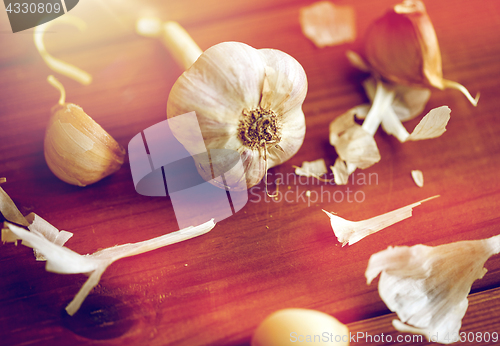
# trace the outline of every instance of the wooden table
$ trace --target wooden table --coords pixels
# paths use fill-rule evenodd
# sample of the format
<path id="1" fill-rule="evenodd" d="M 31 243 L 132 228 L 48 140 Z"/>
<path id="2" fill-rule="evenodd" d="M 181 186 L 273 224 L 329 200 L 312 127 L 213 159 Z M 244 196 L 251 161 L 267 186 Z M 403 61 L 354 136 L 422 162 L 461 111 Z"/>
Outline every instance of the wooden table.
<path id="1" fill-rule="evenodd" d="M 218 223 L 209 234 L 139 256 L 121 260 L 109 267 L 74 319 L 66 316 L 63 310 L 87 278 L 83 275 L 60 275 L 44 271 L 44 262 L 35 262 L 31 249 L 10 244 L 0 245 L 0 345 L 248 345 L 254 329 L 270 312 L 289 307 L 313 308 L 330 314 L 349 325 L 352 332 L 399 335 L 389 323 L 394 317 L 379 298 L 376 282 L 368 287 L 364 275 L 369 256 L 390 246 L 423 244 L 436 245 L 462 240 L 486 238 L 500 233 L 500 125 L 498 121 L 500 106 L 500 4 L 496 1 L 428 1 L 426 5 L 440 42 L 445 78 L 463 83 L 472 93 L 482 92 L 476 109 L 457 90 L 433 91 L 425 111 L 447 104 L 452 110 L 447 132 L 440 138 L 403 144 L 379 131 L 375 137 L 383 159 L 362 173 L 376 173 L 378 179 L 366 184 L 350 183 L 346 186 L 288 184 L 295 191 L 362 191 L 363 202 L 306 201 L 251 201 L 234 216 Z M 45 38 L 47 49 L 54 55 L 91 73 L 95 80 L 87 87 L 61 76 L 69 101 L 79 105 L 125 147 L 138 132 L 165 119 L 168 92 L 182 71 L 159 40 L 141 37 L 134 33 L 134 21 L 144 12 L 182 23 L 203 50 L 221 41 L 240 41 L 257 48 L 277 48 L 293 56 L 302 64 L 308 76 L 309 90 L 303 107 L 307 124 L 306 140 L 298 153 L 287 162 L 271 170 L 271 174 L 293 172 L 293 166 L 323 157 L 330 166 L 336 159 L 335 149 L 328 144 L 328 123 L 348 109 L 367 100 L 360 83 L 365 76 L 349 65 L 344 55 L 346 48 L 361 52 L 363 36 L 369 24 L 396 1 L 336 1 L 356 7 L 357 39 L 353 44 L 317 49 L 301 32 L 298 20 L 299 9 L 312 1 L 262 0 L 81 1 L 71 13 L 87 21 L 88 29 L 82 33 L 68 26 L 57 26 Z M 75 233 L 66 245 L 81 254 L 123 243 L 140 241 L 178 230 L 170 199 L 141 196 L 134 191 L 128 159 L 117 173 L 84 189 L 59 181 L 49 170 L 43 157 L 43 136 L 51 108 L 60 96 L 45 80 L 52 72 L 44 63 L 33 45 L 33 28 L 12 35 L 5 11 L 0 12 L 0 175 L 8 179 L 2 186 L 24 214 L 35 212 L 59 228 Z M 493 256 L 486 264 L 489 273 L 474 283 L 462 332 L 500 332 L 500 256 Z M 342 247 L 335 237 L 323 208 L 351 220 L 362 220 L 437 194 L 442 196 L 415 208 L 413 217 L 371 236 L 354 245 Z M 409 176 L 412 168 L 424 171 L 425 186 L 419 189 Z M 417 118 L 405 124 L 411 130 L 418 122 Z M 262 183 L 258 195 L 264 196 Z"/>

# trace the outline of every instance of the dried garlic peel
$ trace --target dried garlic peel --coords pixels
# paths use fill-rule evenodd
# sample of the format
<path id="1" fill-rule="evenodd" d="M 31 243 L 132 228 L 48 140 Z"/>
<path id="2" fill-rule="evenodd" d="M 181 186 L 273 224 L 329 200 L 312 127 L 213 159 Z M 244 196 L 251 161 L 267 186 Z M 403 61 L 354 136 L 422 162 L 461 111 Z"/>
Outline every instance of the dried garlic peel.
<path id="1" fill-rule="evenodd" d="M 79 18 L 66 14 L 56 19 L 45 23 L 36 27 L 34 31 L 34 41 L 36 48 L 47 65 L 53 70 L 72 79 L 73 79 L 84 85 L 90 84 L 92 80 L 92 76 L 86 72 L 76 67 L 61 60 L 55 58 L 48 53 L 45 47 L 44 40 L 44 35 L 47 30 L 54 25 L 62 23 L 65 24 L 69 24 L 77 27 L 81 31 L 85 30 L 86 26 L 85 22 Z"/>
<path id="2" fill-rule="evenodd" d="M 109 265 L 122 258 L 136 255 L 157 249 L 165 246 L 183 241 L 209 232 L 215 225 L 213 218 L 212 220 L 195 227 L 190 227 L 155 238 L 146 241 L 130 244 L 126 244 L 104 249 L 96 252 L 92 254 L 83 256 L 65 247 L 59 246 L 51 242 L 40 234 L 35 232 L 31 232 L 10 223 L 6 225 L 14 234 L 42 254 L 47 259 L 46 270 L 52 272 L 64 274 L 70 274 L 83 273 L 89 275 L 89 279 L 84 284 L 74 298 L 65 309 L 69 315 L 74 315 L 79 308 L 90 291 L 94 287 L 98 284 L 101 276 Z"/>
<path id="3" fill-rule="evenodd" d="M 412 170 L 411 173 L 411 175 L 415 183 L 418 187 L 423 187 L 424 183 L 424 179 L 422 171 L 418 170 Z"/>
<path id="4" fill-rule="evenodd" d="M 301 107 L 307 92 L 307 77 L 302 67 L 294 58 L 283 52 L 273 49 L 256 49 L 240 42 L 223 42 L 215 45 L 202 52 L 190 36 L 178 23 L 172 22 L 158 23 L 158 19 L 142 18 L 137 23 L 137 32 L 150 36 L 161 36 L 165 45 L 174 57 L 186 70 L 178 79 L 172 88 L 168 98 L 167 109 L 169 124 L 173 124 L 176 117 L 195 111 L 204 140 L 200 142 L 198 136 L 194 136 L 191 126 L 182 123 L 171 127 L 172 132 L 177 139 L 195 158 L 198 171 L 203 178 L 211 169 L 195 155 L 208 150 L 222 148 L 237 151 L 242 158 L 244 170 L 232 170 L 229 174 L 225 174 L 225 182 L 215 179 L 204 179 L 218 186 L 226 186 L 233 190 L 246 190 L 257 184 L 265 177 L 267 170 L 286 161 L 296 153 L 302 144 L 305 134 L 305 118 Z"/>
<path id="5" fill-rule="evenodd" d="M 347 170 L 347 166 L 343 160 L 340 157 L 336 159 L 334 166 L 330 167 L 334 176 L 334 180 L 336 185 L 345 185 L 347 184 L 349 175 Z"/>
<path id="6" fill-rule="evenodd" d="M 356 39 L 355 14 L 354 9 L 350 6 L 337 6 L 328 1 L 321 1 L 300 9 L 300 25 L 305 36 L 312 40 L 315 45 L 320 48 L 327 46 L 333 46 L 348 42 L 352 42 Z"/>
<path id="7" fill-rule="evenodd" d="M 336 237 L 342 244 L 342 246 L 351 245 L 371 234 L 375 233 L 383 229 L 412 216 L 412 209 L 422 203 L 438 197 L 440 196 L 438 195 L 426 199 L 398 209 L 369 219 L 360 221 L 350 221 L 323 210 L 330 218 L 332 228 Z"/>
<path id="8" fill-rule="evenodd" d="M 462 319 L 466 312 L 468 305 L 467 297 L 474 281 L 483 277 L 486 272 L 484 265 L 489 257 L 500 252 L 500 236 L 495 236 L 488 239 L 456 242 L 433 247 L 424 245 L 390 247 L 371 256 L 365 274 L 368 284 L 380 274 L 378 289 L 380 296 L 390 310 L 396 312 L 400 320 L 394 320 L 393 325 L 399 332 L 407 332 L 425 335 L 428 340 L 445 344 L 453 342 L 449 335 L 459 335 Z"/>
<path id="9" fill-rule="evenodd" d="M 28 227 L 32 232 L 36 233 L 57 245 L 62 246 L 72 237 L 73 233 L 65 231 L 60 231 L 49 223 L 34 213 L 30 213 L 25 218 L 18 209 L 12 200 L 0 186 L 0 211 L 7 221 Z M 1 238 L 2 242 L 14 242 L 17 246 L 17 240 L 22 240 L 17 235 L 13 233 L 7 228 L 3 228 L 2 231 Z M 43 256 L 34 249 L 34 254 L 37 260 L 46 260 Z M 23 245 L 33 247 L 28 244 L 23 241 Z"/>
<path id="10" fill-rule="evenodd" d="M 334 146 L 340 158 L 347 164 L 348 174 L 353 172 L 349 170 L 349 166 L 359 167 L 363 169 L 369 167 L 380 160 L 380 154 L 373 136 L 362 127 L 355 123 L 354 119 L 355 115 L 364 113 L 367 108 L 358 106 L 351 109 L 334 120 L 330 124 L 330 135 L 329 133 L 330 144 Z"/>
<path id="11" fill-rule="evenodd" d="M 322 181 L 325 181 L 320 177 L 328 172 L 324 159 L 319 159 L 312 162 L 305 161 L 302 163 L 302 167 L 294 166 L 296 175 L 308 177 L 314 177 Z"/>

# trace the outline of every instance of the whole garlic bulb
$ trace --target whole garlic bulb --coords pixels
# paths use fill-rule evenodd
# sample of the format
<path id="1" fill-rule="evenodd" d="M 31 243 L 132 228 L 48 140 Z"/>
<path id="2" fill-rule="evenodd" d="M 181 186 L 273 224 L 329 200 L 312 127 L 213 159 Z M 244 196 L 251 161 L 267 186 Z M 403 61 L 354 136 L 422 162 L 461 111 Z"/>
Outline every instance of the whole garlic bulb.
<path id="1" fill-rule="evenodd" d="M 44 156 L 50 170 L 60 179 L 72 185 L 84 186 L 94 183 L 115 172 L 120 168 L 124 161 L 125 151 L 103 128 L 84 112 L 82 108 L 74 104 L 64 102 L 65 96 L 63 86 L 51 75 L 48 80 L 55 87 L 61 91 L 61 97 L 58 104 L 51 109 L 51 116 L 46 130 L 44 142 Z"/>
<path id="2" fill-rule="evenodd" d="M 307 80 L 304 70 L 296 60 L 281 51 L 269 49 L 257 50 L 245 44 L 236 42 L 224 42 L 211 47 L 185 72 L 178 79 L 171 90 L 167 105 L 168 119 L 192 111 L 196 112 L 201 131 L 207 149 L 235 149 L 241 156 L 246 177 L 246 186 L 249 188 L 259 183 L 266 173 L 267 169 L 278 165 L 292 157 L 299 150 L 305 135 L 305 118 L 301 107 L 307 91 Z M 190 130 L 181 128 L 172 128 L 172 132 L 191 154 L 199 152 L 199 143 L 191 140 Z M 243 177 L 225 177 L 231 187 Z M 205 171 L 210 171 L 209 168 L 197 165 Z"/>
<path id="3" fill-rule="evenodd" d="M 243 170 L 227 170 L 224 181 L 218 181 L 222 186 L 235 190 L 247 189 L 259 183 L 269 168 L 279 165 L 290 158 L 299 150 L 305 135 L 305 118 L 301 107 L 307 92 L 307 78 L 303 68 L 296 60 L 286 53 L 272 49 L 256 49 L 240 42 L 226 42 L 215 45 L 203 53 L 185 31 L 177 23 L 169 22 L 157 26 L 163 35 L 164 41 L 175 57 L 187 70 L 178 78 L 170 92 L 167 104 L 167 115 L 169 119 L 192 111 L 196 113 L 204 143 L 200 143 L 188 124 L 169 122 L 174 135 L 197 161 L 195 154 L 213 149 L 228 149 L 237 151 L 240 155 L 243 165 Z M 200 174 L 207 180 L 213 179 L 210 166 L 207 162 L 198 161 L 196 165 Z"/>

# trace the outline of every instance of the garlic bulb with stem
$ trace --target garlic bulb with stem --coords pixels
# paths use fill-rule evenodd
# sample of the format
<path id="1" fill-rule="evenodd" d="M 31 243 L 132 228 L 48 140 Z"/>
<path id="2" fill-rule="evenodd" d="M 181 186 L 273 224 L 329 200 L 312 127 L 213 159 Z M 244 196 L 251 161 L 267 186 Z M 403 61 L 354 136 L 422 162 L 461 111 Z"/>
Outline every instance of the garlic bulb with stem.
<path id="1" fill-rule="evenodd" d="M 486 272 L 484 265 L 488 258 L 500 252 L 500 235 L 486 239 L 456 242 L 433 247 L 420 244 L 411 247 L 405 246 L 390 247 L 371 256 L 365 274 L 368 285 L 380 274 L 378 289 L 380 296 L 390 310 L 396 312 L 400 320 L 394 320 L 393 325 L 398 331 L 425 335 L 428 340 L 447 344 L 455 341 L 452 336 L 458 336 L 461 325 L 461 321 L 466 312 L 468 305 L 467 297 L 474 281 L 483 277 Z"/>
<path id="2" fill-rule="evenodd" d="M 302 144 L 305 133 L 305 119 L 302 109 L 307 90 L 307 79 L 303 68 L 296 60 L 286 53 L 272 49 L 256 49 L 245 44 L 237 42 L 225 42 L 217 44 L 202 53 L 195 43 L 177 23 L 168 22 L 155 27 L 161 29 L 154 32 L 162 35 L 166 44 L 169 49 L 186 70 L 175 83 L 169 95 L 167 106 L 167 115 L 169 119 L 192 111 L 196 113 L 204 143 L 200 143 L 191 136 L 192 129 L 189 125 L 177 122 L 174 126 L 170 123 L 173 134 L 181 142 L 191 155 L 214 149 L 229 149 L 238 151 L 245 169 L 227 174 L 224 181 L 211 175 L 211 167 L 205 162 L 196 162 L 199 173 L 207 180 L 214 180 L 227 189 L 240 190 L 249 188 L 259 183 L 266 174 L 268 169 L 284 162 L 294 155 Z"/>
<path id="3" fill-rule="evenodd" d="M 48 167 L 58 178 L 70 184 L 84 186 L 94 183 L 115 172 L 120 168 L 124 161 L 125 151 L 105 130 L 83 111 L 81 107 L 71 103 L 65 103 L 65 90 L 61 83 L 53 76 L 48 76 L 48 82 L 61 92 L 58 104 L 51 109 L 52 114 L 45 134 L 44 145 L 44 154 Z"/>

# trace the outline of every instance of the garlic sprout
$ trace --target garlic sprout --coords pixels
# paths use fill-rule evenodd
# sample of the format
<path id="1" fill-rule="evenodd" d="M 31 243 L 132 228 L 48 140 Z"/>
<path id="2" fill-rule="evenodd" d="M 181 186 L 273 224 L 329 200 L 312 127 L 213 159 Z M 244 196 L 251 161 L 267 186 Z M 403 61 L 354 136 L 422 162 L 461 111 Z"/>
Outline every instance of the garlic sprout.
<path id="1" fill-rule="evenodd" d="M 84 85 L 90 84 L 92 80 L 92 76 L 86 72 L 74 66 L 56 58 L 55 58 L 47 52 L 44 42 L 44 35 L 48 28 L 60 23 L 69 24 L 77 27 L 81 31 L 85 30 L 86 26 L 85 22 L 79 18 L 66 14 L 65 15 L 57 18 L 56 19 L 35 27 L 34 32 L 34 41 L 36 48 L 47 65 L 53 70 L 59 73 L 77 81 Z"/>
<path id="2" fill-rule="evenodd" d="M 169 122 L 173 134 L 195 159 L 198 171 L 205 180 L 232 190 L 242 190 L 250 188 L 260 182 L 269 169 L 291 158 L 301 146 L 305 135 L 305 121 L 302 106 L 307 90 L 307 80 L 303 67 L 293 58 L 282 51 L 271 49 L 256 49 L 245 44 L 237 42 L 223 42 L 208 49 L 203 53 L 190 37 L 177 23 L 169 22 L 147 26 L 147 20 L 143 19 L 138 24 L 138 29 L 149 36 L 161 34 L 167 47 L 186 70 L 175 83 L 169 95 L 167 105 L 167 115 L 170 121 L 185 113 L 195 112 L 204 141 L 200 141 L 198 136 L 194 136 L 191 126 L 180 121 Z M 211 169 L 207 163 L 197 159 L 195 155 L 213 149 L 227 149 L 236 151 L 240 154 L 244 169 L 240 171 L 234 170 L 225 175 L 225 180 L 211 176 Z M 219 171 L 230 171 L 219 166 Z"/>
<path id="3" fill-rule="evenodd" d="M 446 344 L 457 341 L 462 319 L 466 312 L 468 305 L 467 297 L 474 281 L 483 277 L 487 271 L 483 266 L 489 257 L 500 252 L 500 235 L 488 239 L 456 242 L 433 247 L 419 244 L 411 247 L 405 246 L 390 247 L 371 256 L 365 274 L 368 284 L 380 274 L 378 289 L 381 298 L 390 310 L 397 313 L 399 320 L 394 320 L 393 325 L 399 332 L 407 332 L 424 335 L 428 340 Z"/>
<path id="4" fill-rule="evenodd" d="M 412 216 L 412 209 L 422 203 L 438 197 L 440 197 L 437 195 L 395 210 L 366 220 L 358 221 L 350 221 L 323 210 L 330 218 L 331 225 L 335 235 L 342 246 L 351 245 L 355 243 L 369 235 L 377 232 L 394 224 Z"/>
<path id="5" fill-rule="evenodd" d="M 57 245 L 53 243 L 37 232 L 31 232 L 13 224 L 8 223 L 7 226 L 12 233 L 22 240 L 24 245 L 34 248 L 39 252 L 47 259 L 46 270 L 52 272 L 63 274 L 73 274 L 82 273 L 88 275 L 89 278 L 66 308 L 68 314 L 73 315 L 77 312 L 86 297 L 90 292 L 92 288 L 98 284 L 101 276 L 109 265 L 122 258 L 136 255 L 150 251 L 202 235 L 210 231 L 215 225 L 213 218 L 212 220 L 195 227 L 190 227 L 155 238 L 146 241 L 130 244 L 119 245 L 101 250 L 89 255 L 81 255 L 65 247 Z"/>
<path id="6" fill-rule="evenodd" d="M 327 46 L 332 46 L 354 41 L 356 37 L 355 14 L 354 9 L 350 6 L 339 6 L 327 1 L 320 1 L 300 9 L 300 25 L 305 36 L 312 40 L 315 45 L 320 48 Z"/>

